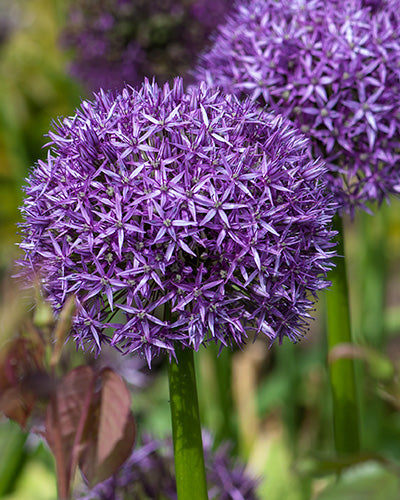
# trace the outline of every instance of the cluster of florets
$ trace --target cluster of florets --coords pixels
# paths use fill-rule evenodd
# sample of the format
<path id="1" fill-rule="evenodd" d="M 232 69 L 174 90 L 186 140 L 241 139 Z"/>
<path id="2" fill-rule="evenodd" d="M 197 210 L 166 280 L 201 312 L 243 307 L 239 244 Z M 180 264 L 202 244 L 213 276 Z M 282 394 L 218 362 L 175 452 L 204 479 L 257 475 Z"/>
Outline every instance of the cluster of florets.
<path id="1" fill-rule="evenodd" d="M 229 0 L 211 0 L 195 0 L 183 1 L 169 0 L 73 0 L 69 8 L 68 19 L 61 37 L 63 46 L 73 50 L 73 60 L 71 64 L 71 71 L 88 89 L 95 90 L 102 88 L 121 89 L 126 82 L 132 85 L 140 84 L 145 76 L 156 76 L 159 81 L 165 81 L 169 78 L 186 73 L 194 58 L 205 48 L 210 30 L 214 29 L 223 18 L 230 5 Z"/>
<path id="2" fill-rule="evenodd" d="M 250 332 L 263 333 L 272 342 L 285 336 L 295 340 L 304 335 L 316 292 L 330 284 L 325 279 L 334 252 L 330 225 L 336 206 L 327 190 L 322 161 L 310 161 L 307 152 L 307 140 L 285 120 L 260 111 L 254 102 L 224 95 L 202 84 L 184 92 L 182 80 L 177 78 L 171 88 L 167 83 L 162 88 L 146 80 L 139 91 L 128 87 L 119 95 L 99 93 L 93 102 L 84 101 L 75 116 L 60 121 L 49 135 L 51 139 L 47 160 L 38 162 L 29 179 L 22 211 L 25 219 L 21 248 L 25 251 L 24 272 L 38 274 L 46 294 L 57 312 L 70 294 L 76 295 L 77 311 L 73 325 L 73 335 L 78 343 L 99 351 L 103 340 L 128 352 L 139 351 L 149 362 L 162 351 L 173 355 L 176 341 L 197 351 L 202 342 L 213 341 L 222 345 L 241 345 Z"/>
<path id="3" fill-rule="evenodd" d="M 249 95 L 258 102 L 289 117 L 311 140 L 314 155 L 323 157 L 329 170 L 329 182 L 341 206 L 351 213 L 355 206 L 363 206 L 367 202 L 376 200 L 380 203 L 389 193 L 400 192 L 400 169 L 398 165 L 400 154 L 400 24 L 397 2 L 372 0 L 327 1 L 317 0 L 254 0 L 239 5 L 237 10 L 217 32 L 212 49 L 204 55 L 196 72 L 198 78 L 217 85 L 230 92 Z"/>
<path id="4" fill-rule="evenodd" d="M 175 479 L 172 440 L 155 440 L 145 435 L 142 447 L 134 450 L 130 457 L 115 475 L 91 489 L 84 491 L 78 500 L 128 500 L 133 498 L 177 500 L 177 496 Z M 213 442 L 209 434 L 203 433 L 204 456 L 208 489 L 208 500 L 257 500 L 256 490 L 258 481 L 248 473 L 240 462 L 231 456 L 228 443 L 222 445 L 214 452 L 212 448 Z"/>

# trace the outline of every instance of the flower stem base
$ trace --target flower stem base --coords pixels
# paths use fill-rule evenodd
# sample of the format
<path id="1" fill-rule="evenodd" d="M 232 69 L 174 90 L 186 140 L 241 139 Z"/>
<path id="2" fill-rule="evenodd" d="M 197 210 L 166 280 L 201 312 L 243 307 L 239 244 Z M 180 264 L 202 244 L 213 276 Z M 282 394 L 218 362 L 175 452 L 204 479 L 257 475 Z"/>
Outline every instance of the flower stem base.
<path id="1" fill-rule="evenodd" d="M 208 500 L 201 431 L 198 403 L 193 351 L 187 348 L 183 349 L 177 345 L 176 352 L 177 363 L 174 359 L 169 365 L 169 382 L 175 467 L 178 500 Z"/>
<path id="2" fill-rule="evenodd" d="M 353 359 L 343 358 L 329 362 L 329 372 L 332 390 L 333 402 L 334 436 L 337 455 L 354 454 L 358 453 L 360 448 L 359 429 L 359 418 L 358 403 L 356 391 L 355 370 Z M 339 344 L 352 342 L 349 304 L 349 297 L 344 252 L 343 221 L 337 214 L 334 219 L 334 229 L 338 231 L 337 240 L 337 252 L 340 257 L 336 258 L 336 266 L 330 273 L 329 277 L 332 281 L 332 287 L 327 294 L 327 305 L 328 347 L 330 351 Z"/>

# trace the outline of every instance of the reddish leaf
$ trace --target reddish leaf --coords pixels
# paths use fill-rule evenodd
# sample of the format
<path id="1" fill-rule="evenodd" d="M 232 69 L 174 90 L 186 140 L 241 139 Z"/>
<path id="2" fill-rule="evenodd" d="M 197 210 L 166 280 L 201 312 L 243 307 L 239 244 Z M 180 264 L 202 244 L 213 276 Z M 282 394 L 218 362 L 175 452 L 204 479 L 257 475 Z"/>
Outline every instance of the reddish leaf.
<path id="1" fill-rule="evenodd" d="M 88 417 L 87 438 L 84 451 L 81 456 L 80 465 L 82 471 L 91 487 L 115 473 L 129 456 L 135 440 L 136 432 L 135 422 L 130 408 L 131 398 L 128 388 L 120 376 L 107 367 L 100 373 L 101 387 L 99 396 Z"/>
<path id="2" fill-rule="evenodd" d="M 82 436 L 94 392 L 95 374 L 92 368 L 88 366 L 77 367 L 62 378 L 57 387 L 57 391 L 47 408 L 45 427 L 45 437 L 55 457 L 57 470 L 57 479 L 61 497 L 68 497 L 71 479 L 73 477 L 82 447 Z"/>
<path id="3" fill-rule="evenodd" d="M 27 338 L 18 337 L 4 345 L 0 353 L 0 410 L 9 418 L 17 422 L 20 426 L 24 428 L 33 409 L 37 396 L 42 396 L 36 391 L 37 387 L 32 382 L 44 374 L 43 362 L 44 356 L 44 345 Z"/>
<path id="4" fill-rule="evenodd" d="M 44 346 L 29 339 L 21 337 L 17 337 L 3 346 L 0 352 L 0 391 L 6 387 L 16 386 L 23 378 L 32 373 L 35 373 L 43 369 L 44 350 Z"/>
<path id="5" fill-rule="evenodd" d="M 24 429 L 25 429 L 28 419 L 31 414 L 34 407 L 35 399 L 34 394 L 24 391 L 19 384 L 18 386 L 10 387 L 3 391 L 0 398 L 0 409 L 4 414 L 4 415 L 17 423 Z"/>

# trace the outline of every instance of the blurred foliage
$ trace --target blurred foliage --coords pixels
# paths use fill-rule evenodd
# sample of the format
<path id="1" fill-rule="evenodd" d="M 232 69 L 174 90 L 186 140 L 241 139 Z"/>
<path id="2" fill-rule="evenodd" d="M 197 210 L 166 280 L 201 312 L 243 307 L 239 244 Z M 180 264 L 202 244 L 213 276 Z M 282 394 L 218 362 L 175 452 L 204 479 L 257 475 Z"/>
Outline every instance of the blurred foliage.
<path id="1" fill-rule="evenodd" d="M 298 345 L 287 343 L 267 350 L 264 343 L 251 344 L 242 352 L 235 352 L 233 364 L 234 395 L 238 410 L 239 451 L 248 461 L 250 469 L 263 478 L 260 488 L 260 500 L 398 500 L 400 493 L 398 468 L 400 461 L 400 200 L 392 200 L 391 205 L 373 209 L 375 215 L 357 214 L 355 220 L 346 222 L 346 249 L 350 282 L 353 329 L 361 350 L 354 354 L 357 360 L 357 376 L 363 421 L 362 434 L 364 449 L 373 458 L 356 457 L 347 464 L 332 463 L 332 432 L 323 311 L 323 294 L 308 338 Z M 17 210 L 22 198 L 21 186 L 32 164 L 43 155 L 44 136 L 54 118 L 72 113 L 84 91 L 66 73 L 68 54 L 62 52 L 58 44 L 59 29 L 65 19 L 66 0 L 13 0 L 10 4 L 15 21 L 7 39 L 0 46 L 0 273 L 2 280 L 0 291 L 0 344 L 14 334 L 31 305 L 6 278 L 15 252 Z M 0 498 L 11 500 L 56 500 L 56 488 L 53 460 L 47 448 L 37 440 L 29 438 L 12 422 L 0 421 Z M 139 432 L 150 432 L 157 437 L 163 437 L 171 431 L 165 366 L 157 368 L 154 382 L 144 390 L 133 393 L 133 406 Z M 221 427 L 221 415 L 215 403 L 218 398 L 213 365 L 208 352 L 201 350 L 198 361 L 202 418 L 208 429 Z M 70 354 L 75 365 L 82 361 L 78 355 Z"/>
<path id="2" fill-rule="evenodd" d="M 24 499 L 29 500 L 56 500 L 57 496 L 54 480 L 54 475 L 42 462 L 32 458 L 20 475 L 17 482 L 15 490 L 12 494 L 2 497 L 6 500 L 20 500 Z"/>
<path id="3" fill-rule="evenodd" d="M 58 34 L 62 16 L 62 2 L 58 3 L 53 0 L 15 0 L 9 5 L 15 12 L 16 21 L 8 38 L 0 47 L 0 248 L 0 267 L 4 267 L 14 250 L 12 244 L 16 238 L 16 223 L 19 219 L 18 208 L 22 198 L 21 185 L 32 164 L 44 154 L 41 148 L 45 141 L 43 137 L 50 127 L 51 121 L 59 116 L 71 113 L 79 102 L 81 92 L 77 84 L 72 81 L 65 71 L 67 56 L 60 49 L 58 43 Z"/>
<path id="4" fill-rule="evenodd" d="M 354 467 L 345 472 L 339 480 L 328 487 L 322 492 L 315 497 L 315 500 L 336 500 L 340 498 L 342 500 L 396 500 L 399 498 L 400 486 L 400 480 L 398 474 L 390 471 L 386 468 L 373 462 L 369 462 L 361 466 Z"/>

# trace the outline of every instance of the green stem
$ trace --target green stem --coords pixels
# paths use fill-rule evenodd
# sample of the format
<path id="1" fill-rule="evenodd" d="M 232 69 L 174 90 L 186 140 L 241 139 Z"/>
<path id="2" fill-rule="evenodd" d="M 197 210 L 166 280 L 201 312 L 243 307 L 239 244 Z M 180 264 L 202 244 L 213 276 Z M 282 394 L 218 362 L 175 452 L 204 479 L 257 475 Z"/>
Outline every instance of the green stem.
<path id="1" fill-rule="evenodd" d="M 169 365 L 169 379 L 172 425 L 174 449 L 175 470 L 178 500 L 208 500 L 201 432 L 193 352 L 189 348 L 182 349 L 178 345 L 176 351 L 177 363 L 173 359 Z"/>
<path id="2" fill-rule="evenodd" d="M 387 216 L 385 207 L 381 207 L 379 211 L 374 215 L 373 222 L 371 220 L 371 215 L 364 212 L 361 214 L 362 242 L 363 248 L 360 249 L 360 253 L 363 257 L 362 264 L 361 284 L 362 288 L 360 296 L 362 301 L 361 308 L 361 324 L 360 329 L 361 337 L 366 340 L 369 345 L 378 349 L 383 349 L 385 345 L 384 316 L 386 280 L 387 271 L 386 267 L 387 233 Z"/>
<path id="3" fill-rule="evenodd" d="M 219 444 L 225 441 L 230 441 L 233 455 L 238 452 L 238 434 L 233 393 L 232 364 L 233 358 L 233 351 L 228 347 L 224 347 L 218 357 L 219 345 L 212 344 L 207 347 L 207 351 L 214 366 L 214 370 L 216 395 L 216 406 L 218 410 L 218 422 L 216 428 L 215 443 Z"/>
<path id="4" fill-rule="evenodd" d="M 359 329 L 357 339 L 382 352 L 385 348 L 387 340 L 384 322 L 385 314 L 385 301 L 387 278 L 387 263 L 388 219 L 387 206 L 383 205 L 373 216 L 363 211 L 360 212 L 361 232 L 356 249 L 357 255 L 361 257 L 357 275 L 359 284 L 358 295 L 361 299 L 358 315 L 359 319 Z M 363 388 L 361 402 L 362 429 L 368 429 L 368 432 L 364 433 L 364 445 L 370 449 L 377 449 L 383 437 L 385 410 L 386 403 L 382 399 L 374 397 L 371 401 L 371 393 L 368 389 L 370 382 L 365 365 L 361 365 L 358 379 Z"/>
<path id="5" fill-rule="evenodd" d="M 286 340 L 276 351 L 277 362 L 279 373 L 283 375 L 287 383 L 288 390 L 283 392 L 282 397 L 282 417 L 294 457 L 296 457 L 298 450 L 298 442 L 297 435 L 298 431 L 297 424 L 299 420 L 299 393 L 298 389 L 299 369 L 298 360 L 300 355 L 296 351 L 298 346 Z"/>
<path id="6" fill-rule="evenodd" d="M 330 379 L 332 388 L 333 402 L 334 436 L 337 455 L 352 454 L 359 452 L 360 447 L 359 430 L 359 415 L 356 389 L 354 360 L 341 358 L 329 363 Z M 343 221 L 337 214 L 334 220 L 334 229 L 338 231 L 337 240 L 337 251 L 336 266 L 330 273 L 329 277 L 332 282 L 332 287 L 327 294 L 327 306 L 328 346 L 330 352 L 337 344 L 352 343 L 350 320 L 349 300 L 346 270 L 346 262 L 344 257 L 344 246 Z"/>

